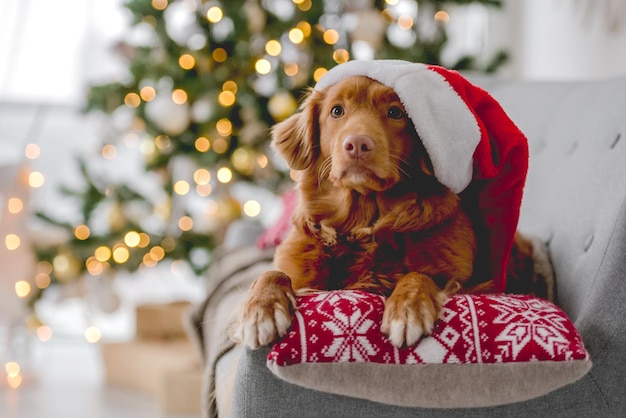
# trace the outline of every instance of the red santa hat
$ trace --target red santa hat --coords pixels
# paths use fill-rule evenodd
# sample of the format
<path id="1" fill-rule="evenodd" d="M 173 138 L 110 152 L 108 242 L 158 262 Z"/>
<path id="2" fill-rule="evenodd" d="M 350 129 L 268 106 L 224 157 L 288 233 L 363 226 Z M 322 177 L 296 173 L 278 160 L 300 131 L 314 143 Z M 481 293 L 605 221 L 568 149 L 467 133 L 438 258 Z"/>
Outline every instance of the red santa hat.
<path id="1" fill-rule="evenodd" d="M 523 189 L 528 166 L 528 149 L 526 137 L 509 118 L 496 100 L 484 90 L 474 85 L 458 73 L 441 67 L 397 60 L 376 60 L 372 61 L 351 61 L 332 68 L 316 85 L 315 89 L 321 90 L 350 76 L 358 75 L 367 76 L 395 90 L 415 128 L 431 160 L 438 181 L 461 196 L 462 201 L 476 225 L 479 247 L 475 269 L 475 278 L 479 281 L 493 280 L 496 285 L 496 291 L 504 291 L 506 283 L 506 268 L 518 221 Z"/>

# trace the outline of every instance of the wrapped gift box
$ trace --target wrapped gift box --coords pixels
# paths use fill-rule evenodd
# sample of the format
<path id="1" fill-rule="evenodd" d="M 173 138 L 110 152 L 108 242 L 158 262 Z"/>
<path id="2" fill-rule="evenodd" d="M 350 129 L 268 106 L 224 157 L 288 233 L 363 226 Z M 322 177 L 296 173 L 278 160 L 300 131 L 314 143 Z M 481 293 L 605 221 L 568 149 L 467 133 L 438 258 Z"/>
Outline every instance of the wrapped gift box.
<path id="1" fill-rule="evenodd" d="M 184 339 L 163 341 L 154 339 L 135 339 L 127 342 L 102 344 L 102 353 L 105 367 L 106 377 L 108 383 L 156 395 L 160 393 L 162 385 L 168 373 L 191 370 L 198 367 L 196 354 L 190 342 Z"/>
<path id="2" fill-rule="evenodd" d="M 162 304 L 150 303 L 137 306 L 136 311 L 136 334 L 138 338 L 152 338 L 165 339 L 186 338 L 185 330 L 182 322 L 182 318 L 185 311 L 191 303 L 184 301 Z"/>
<path id="3" fill-rule="evenodd" d="M 163 412 L 167 414 L 200 414 L 202 403 L 202 373 L 199 367 L 193 368 L 194 369 L 166 372 L 159 395 L 160 400 Z"/>

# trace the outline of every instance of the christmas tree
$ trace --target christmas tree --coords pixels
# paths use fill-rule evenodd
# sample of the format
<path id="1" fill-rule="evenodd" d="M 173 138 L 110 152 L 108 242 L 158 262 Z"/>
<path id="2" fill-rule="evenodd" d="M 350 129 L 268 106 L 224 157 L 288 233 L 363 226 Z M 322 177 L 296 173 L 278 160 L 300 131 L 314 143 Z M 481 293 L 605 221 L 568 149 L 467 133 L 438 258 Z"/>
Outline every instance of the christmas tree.
<path id="1" fill-rule="evenodd" d="M 87 276 L 99 276 L 118 269 L 134 270 L 157 265 L 164 260 L 187 263 L 199 275 L 207 268 L 213 248 L 219 244 L 226 226 L 239 217 L 255 218 L 266 209 L 256 197 L 263 190 L 278 194 L 289 179 L 283 165 L 268 150 L 268 128 L 296 111 L 298 100 L 330 67 L 352 59 L 390 58 L 438 64 L 461 70 L 494 71 L 507 57 L 500 52 L 479 66 L 475 56 L 461 56 L 453 63 L 443 63 L 441 56 L 447 40 L 448 7 L 473 3 L 469 1 L 409 0 L 354 0 L 332 1 L 294 0 L 238 0 L 220 1 L 178 0 L 129 0 L 125 6 L 134 16 L 128 39 L 117 44 L 117 50 L 128 62 L 127 77 L 90 88 L 87 111 L 108 114 L 113 122 L 97 156 L 83 157 L 80 165 L 85 187 L 64 192 L 80 201 L 82 220 L 61 221 L 41 212 L 37 216 L 67 232 L 65 241 L 37 248 L 40 276 L 46 276 L 33 298 L 33 304 L 50 284 L 73 282 Z M 110 171 L 118 171 L 126 154 L 139 155 L 145 171 L 141 176 L 111 177 Z M 233 189 L 238 185 L 249 184 L 247 196 L 234 198 Z M 109 170 L 94 170 L 96 159 L 110 161 Z M 474 2 L 499 7 L 500 1 L 486 0 Z"/>

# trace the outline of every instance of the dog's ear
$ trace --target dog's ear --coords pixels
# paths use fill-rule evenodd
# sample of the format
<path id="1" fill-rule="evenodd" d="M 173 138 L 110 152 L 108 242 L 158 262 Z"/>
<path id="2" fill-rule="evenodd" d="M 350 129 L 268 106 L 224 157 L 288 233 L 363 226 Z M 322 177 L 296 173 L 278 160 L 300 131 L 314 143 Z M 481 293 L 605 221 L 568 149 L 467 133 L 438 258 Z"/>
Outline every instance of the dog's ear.
<path id="1" fill-rule="evenodd" d="M 272 144 L 277 151 L 285 158 L 292 169 L 299 170 L 305 169 L 311 165 L 317 156 L 319 145 L 319 106 L 323 95 L 318 91 L 312 90 L 301 106 L 299 112 L 291 116 L 285 120 L 275 125 L 272 130 Z"/>
<path id="2" fill-rule="evenodd" d="M 429 157 L 424 150 L 424 153 L 420 153 L 419 158 L 418 156 L 419 162 L 419 167 L 422 172 L 428 176 L 433 177 L 434 175 L 434 169 L 432 165 L 432 163 Z"/>

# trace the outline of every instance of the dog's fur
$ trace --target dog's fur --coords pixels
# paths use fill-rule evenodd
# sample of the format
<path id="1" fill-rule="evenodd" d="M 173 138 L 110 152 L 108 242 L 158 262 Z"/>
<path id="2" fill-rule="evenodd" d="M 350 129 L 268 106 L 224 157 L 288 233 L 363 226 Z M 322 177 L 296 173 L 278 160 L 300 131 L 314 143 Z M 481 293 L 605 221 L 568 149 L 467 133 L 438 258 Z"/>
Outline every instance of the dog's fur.
<path id="1" fill-rule="evenodd" d="M 293 216 L 292 232 L 277 249 L 274 263 L 279 270 L 267 272 L 255 281 L 235 328 L 234 338 L 253 348 L 268 344 L 278 336 L 284 335 L 291 324 L 296 292 L 308 289 L 363 289 L 387 296 L 381 329 L 395 346 L 415 344 L 420 337 L 431 333 L 445 296 L 464 290 L 472 275 L 477 243 L 472 222 L 463 209 L 459 197 L 437 181 L 427 154 L 398 97 L 392 89 L 363 76 L 353 76 L 321 91 L 313 90 L 301 107 L 301 111 L 275 126 L 273 130 L 273 144 L 293 169 L 300 193 L 300 203 Z M 475 289 L 490 290 L 490 283 L 482 283 Z"/>

